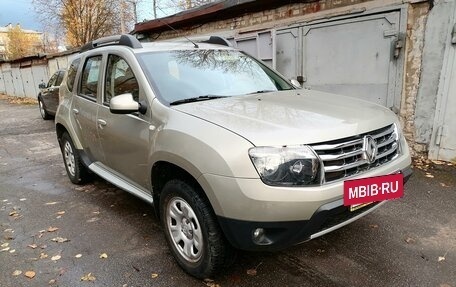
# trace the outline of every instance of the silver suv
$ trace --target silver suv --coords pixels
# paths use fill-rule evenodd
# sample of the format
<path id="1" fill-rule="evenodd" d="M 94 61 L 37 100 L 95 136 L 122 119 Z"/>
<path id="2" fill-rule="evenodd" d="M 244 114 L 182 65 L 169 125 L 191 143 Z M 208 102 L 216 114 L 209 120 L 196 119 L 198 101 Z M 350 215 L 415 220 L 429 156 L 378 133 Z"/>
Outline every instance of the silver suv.
<path id="1" fill-rule="evenodd" d="M 152 204 L 163 226 L 167 241 L 177 262 L 185 271 L 199 278 L 209 277 L 234 260 L 235 250 L 279 250 L 315 238 L 345 225 L 371 212 L 385 202 L 367 198 L 362 205 L 344 202 L 345 184 L 361 178 L 375 179 L 379 176 L 401 175 L 401 186 L 411 174 L 409 151 L 395 115 L 384 107 L 356 99 L 298 88 L 263 63 L 230 46 L 229 42 L 219 37 L 171 42 L 141 43 L 132 36 L 122 35 L 99 39 L 84 46 L 69 68 L 60 89 L 61 102 L 55 120 L 58 139 L 69 178 L 75 184 L 85 183 L 93 173 Z M 350 189 L 350 195 L 366 196 L 366 189 Z"/>

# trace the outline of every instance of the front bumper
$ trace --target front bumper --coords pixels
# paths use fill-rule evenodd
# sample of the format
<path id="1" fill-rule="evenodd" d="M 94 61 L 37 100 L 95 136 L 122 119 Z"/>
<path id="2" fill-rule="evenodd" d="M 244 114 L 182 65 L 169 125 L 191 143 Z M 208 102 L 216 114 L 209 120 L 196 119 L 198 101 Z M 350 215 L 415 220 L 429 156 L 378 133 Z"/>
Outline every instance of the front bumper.
<path id="1" fill-rule="evenodd" d="M 228 241 L 235 247 L 243 250 L 258 251 L 262 250 L 275 251 L 283 249 L 296 244 L 316 238 L 350 223 L 370 213 L 386 202 L 378 202 L 351 212 L 348 207 L 343 205 L 343 198 L 335 201 L 324 204 L 318 208 L 308 220 L 272 222 L 254 221 L 247 221 L 227 218 L 222 216 L 218 216 L 219 223 Z M 404 185 L 408 180 L 412 173 L 411 167 L 408 167 L 400 171 L 404 176 Z M 254 233 L 259 227 L 263 230 L 260 236 L 255 237 Z"/>

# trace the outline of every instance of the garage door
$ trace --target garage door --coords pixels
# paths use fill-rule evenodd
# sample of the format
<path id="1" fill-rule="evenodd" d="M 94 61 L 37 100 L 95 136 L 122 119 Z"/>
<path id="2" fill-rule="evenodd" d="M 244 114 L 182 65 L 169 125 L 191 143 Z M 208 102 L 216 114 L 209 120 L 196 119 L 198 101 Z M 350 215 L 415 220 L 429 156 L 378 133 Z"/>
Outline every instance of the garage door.
<path id="1" fill-rule="evenodd" d="M 289 29 L 277 30 L 277 37 L 276 51 L 277 59 L 277 69 L 290 78 L 297 78 L 306 86 L 316 90 L 326 91 L 359 98 L 380 104 L 398 111 L 400 103 L 400 88 L 401 84 L 400 69 L 402 65 L 401 50 L 403 43 L 400 38 L 400 11 L 323 22 Z M 293 52 L 297 48 L 300 52 L 297 59 L 293 59 Z M 296 65 L 297 72 L 292 76 L 293 66 Z"/>
<path id="2" fill-rule="evenodd" d="M 456 76 L 456 6 L 454 6 L 454 14 L 452 22 L 453 30 L 449 29 L 452 33 L 448 35 L 446 51 L 441 79 L 441 85 L 439 88 L 437 104 L 437 108 L 430 148 L 429 157 L 432 159 L 436 159 L 456 162 Z"/>

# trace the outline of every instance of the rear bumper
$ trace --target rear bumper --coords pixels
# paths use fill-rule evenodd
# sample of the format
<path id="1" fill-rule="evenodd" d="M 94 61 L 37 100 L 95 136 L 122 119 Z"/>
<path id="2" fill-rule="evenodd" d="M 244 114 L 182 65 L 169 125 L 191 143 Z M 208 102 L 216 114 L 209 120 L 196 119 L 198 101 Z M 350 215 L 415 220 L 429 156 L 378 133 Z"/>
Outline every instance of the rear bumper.
<path id="1" fill-rule="evenodd" d="M 265 250 L 270 251 L 276 251 L 316 238 L 348 224 L 370 213 L 386 202 L 378 202 L 351 212 L 348 207 L 343 205 L 343 198 L 339 200 L 327 203 L 319 207 L 313 214 L 309 220 L 273 222 L 261 222 L 237 220 L 219 216 L 219 222 L 224 233 L 229 242 L 235 247 L 242 250 L 257 251 Z M 406 183 L 412 174 L 412 168 L 408 167 L 400 171 L 404 176 L 404 183 Z M 263 229 L 262 235 L 254 239 L 254 231 L 259 228 Z"/>

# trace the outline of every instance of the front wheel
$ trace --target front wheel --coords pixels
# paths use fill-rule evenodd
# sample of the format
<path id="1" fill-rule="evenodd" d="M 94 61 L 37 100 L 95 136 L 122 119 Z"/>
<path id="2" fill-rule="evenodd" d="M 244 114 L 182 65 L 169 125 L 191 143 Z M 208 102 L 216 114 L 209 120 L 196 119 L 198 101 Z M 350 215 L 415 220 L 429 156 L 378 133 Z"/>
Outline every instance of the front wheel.
<path id="1" fill-rule="evenodd" d="M 164 187 L 160 197 L 160 215 L 166 238 L 173 254 L 179 265 L 188 273 L 198 278 L 207 278 L 214 275 L 230 262 L 234 255 L 234 251 L 224 237 L 216 220 L 215 215 L 206 199 L 200 196 L 192 185 L 180 180 L 170 180 Z"/>
<path id="2" fill-rule="evenodd" d="M 90 177 L 90 175 L 87 169 L 83 164 L 79 154 L 77 150 L 76 150 L 69 134 L 65 132 L 62 136 L 61 148 L 64 162 L 68 177 L 69 177 L 72 183 L 77 184 L 82 184 L 88 181 Z"/>

